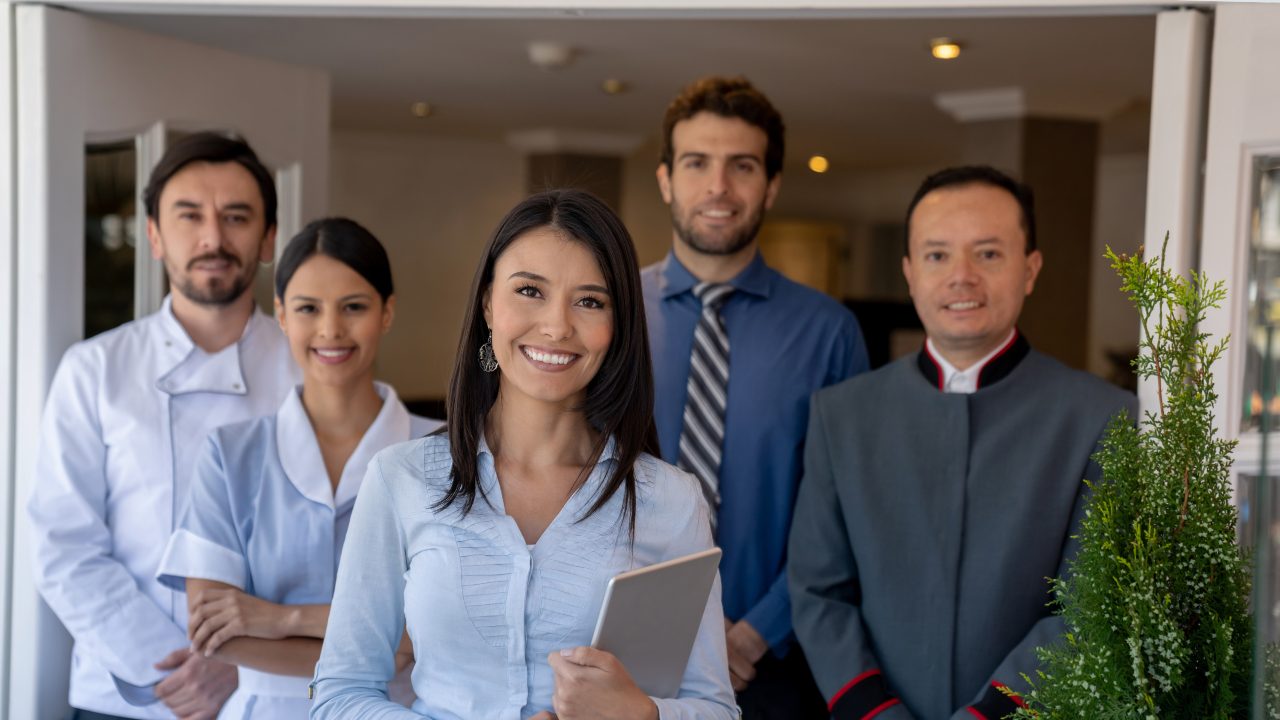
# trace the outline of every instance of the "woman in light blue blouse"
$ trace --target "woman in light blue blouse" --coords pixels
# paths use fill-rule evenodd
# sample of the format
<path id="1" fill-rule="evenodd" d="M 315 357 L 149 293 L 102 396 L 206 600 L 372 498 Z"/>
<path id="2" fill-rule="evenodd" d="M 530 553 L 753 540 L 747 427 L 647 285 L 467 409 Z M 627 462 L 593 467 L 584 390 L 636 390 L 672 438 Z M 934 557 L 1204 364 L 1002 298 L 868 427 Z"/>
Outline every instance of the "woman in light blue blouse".
<path id="1" fill-rule="evenodd" d="M 192 649 L 240 666 L 239 687 L 219 716 L 233 720 L 306 718 L 309 710 L 308 683 L 318 659 L 334 585 L 337 564 L 356 497 L 370 459 L 381 449 L 433 431 L 440 423 L 410 415 L 390 386 L 373 381 L 374 361 L 382 335 L 391 328 L 395 301 L 389 262 L 382 246 L 367 230 L 350 220 L 335 218 L 313 222 L 292 240 L 282 255 L 276 274 L 277 314 L 304 383 L 288 395 L 276 415 L 220 428 L 212 434 L 197 465 L 185 511 L 160 563 L 158 580 L 187 594 Z M 411 652 L 406 644 L 399 663 L 407 664 Z"/>
<path id="2" fill-rule="evenodd" d="M 628 233 L 606 204 L 584 191 L 564 190 L 536 194 L 510 211 L 490 241 L 474 279 L 448 398 L 448 432 L 386 449 L 372 461 L 353 518 L 316 679 L 315 719 L 428 718 L 439 720 L 582 718 L 735 718 L 737 714 L 728 674 L 719 583 L 712 589 L 677 698 L 650 698 L 638 689 L 616 657 L 588 646 L 608 579 L 620 572 L 711 547 L 706 505 L 694 478 L 656 459 L 651 370 L 637 262 Z M 417 700 L 409 710 L 387 700 L 386 687 L 395 670 L 394 655 L 405 623 L 418 660 L 411 677 Z"/>

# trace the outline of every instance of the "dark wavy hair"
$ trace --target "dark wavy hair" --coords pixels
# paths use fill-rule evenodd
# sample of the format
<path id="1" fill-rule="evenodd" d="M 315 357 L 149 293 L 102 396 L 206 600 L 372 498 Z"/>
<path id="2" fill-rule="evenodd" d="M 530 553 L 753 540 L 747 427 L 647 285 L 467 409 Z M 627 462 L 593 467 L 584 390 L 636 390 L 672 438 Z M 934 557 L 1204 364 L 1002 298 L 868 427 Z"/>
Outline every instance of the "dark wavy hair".
<path id="1" fill-rule="evenodd" d="M 189 164 L 199 162 L 218 164 L 232 162 L 239 164 L 254 178 L 263 201 L 264 228 L 268 230 L 276 225 L 278 200 L 273 176 L 270 171 L 260 160 L 252 148 L 242 139 L 210 131 L 203 131 L 186 136 L 176 141 L 164 154 L 153 170 L 143 194 L 144 206 L 148 217 L 158 222 L 160 195 L 170 179 Z"/>
<path id="2" fill-rule="evenodd" d="M 673 129 L 678 122 L 689 119 L 701 112 L 709 112 L 725 118 L 737 118 L 762 130 L 767 138 L 764 166 L 767 178 L 771 180 L 782 169 L 785 146 L 785 127 L 781 115 L 765 96 L 744 77 L 707 76 L 685 87 L 667 108 L 663 121 L 660 164 L 666 165 L 669 172 L 673 167 Z"/>
<path id="3" fill-rule="evenodd" d="M 943 169 L 928 176 L 921 184 L 910 202 L 906 212 L 904 238 L 904 257 L 909 257 L 909 244 L 910 222 L 915 209 L 926 195 L 936 190 L 974 185 L 986 185 L 1006 191 L 1015 199 L 1020 208 L 1021 224 L 1026 238 L 1025 251 L 1028 255 L 1037 249 L 1037 242 L 1033 192 L 1031 187 L 990 166 L 982 165 L 969 165 Z"/>
<path id="4" fill-rule="evenodd" d="M 277 263 L 274 281 L 276 297 L 282 300 L 291 278 L 304 262 L 315 255 L 330 257 L 348 266 L 374 287 L 384 303 L 394 292 L 391 267 L 386 250 L 371 232 L 353 220 L 341 217 L 314 220 L 290 240 Z"/>
<path id="5" fill-rule="evenodd" d="M 654 387 L 638 262 L 629 232 L 607 204 L 589 192 L 572 188 L 540 192 L 519 203 L 503 218 L 486 246 L 472 284 L 447 399 L 447 429 L 452 459 L 451 487 L 434 508 L 440 510 L 460 502 L 464 514 L 470 512 L 478 495 L 484 497 L 479 481 L 477 454 L 487 415 L 498 396 L 500 371 L 486 374 L 478 365 L 477 352 L 489 337 L 483 311 L 485 294 L 492 285 L 495 262 L 515 240 L 538 228 L 553 228 L 587 247 L 598 263 L 611 298 L 614 328 L 611 344 L 596 375 L 589 381 L 582 410 L 589 424 L 601 434 L 588 467 L 598 463 L 609 437 L 615 438 L 617 464 L 583 518 L 600 510 L 620 489 L 624 494 L 623 511 L 634 539 L 636 504 L 635 462 L 642 452 L 659 455 L 653 415 Z M 584 483 L 590 470 L 584 470 L 577 483 Z"/>

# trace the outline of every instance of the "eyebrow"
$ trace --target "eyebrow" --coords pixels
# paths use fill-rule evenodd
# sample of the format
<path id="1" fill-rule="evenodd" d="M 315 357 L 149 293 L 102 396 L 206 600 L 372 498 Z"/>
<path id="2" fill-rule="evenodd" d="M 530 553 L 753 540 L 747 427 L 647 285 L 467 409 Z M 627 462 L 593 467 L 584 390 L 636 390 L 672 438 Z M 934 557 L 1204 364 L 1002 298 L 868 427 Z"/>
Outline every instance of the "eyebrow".
<path id="1" fill-rule="evenodd" d="M 509 276 L 509 280 L 518 278 L 525 279 L 537 282 L 548 283 L 548 279 L 538 274 L 525 271 L 518 271 Z M 594 292 L 605 294 L 610 294 L 607 288 L 601 285 L 589 284 L 577 286 L 576 290 Z"/>
<path id="2" fill-rule="evenodd" d="M 372 299 L 372 295 L 368 293 L 356 293 L 341 297 L 337 301 L 342 302 L 357 299 Z M 303 295 L 296 295 L 289 297 L 290 301 L 296 301 L 319 302 L 320 298 Z"/>
<path id="3" fill-rule="evenodd" d="M 750 160 L 763 165 L 763 160 L 761 157 L 751 153 L 736 153 L 728 156 L 728 160 L 732 161 L 743 160 Z M 707 158 L 711 154 L 703 152 L 690 151 L 682 153 L 678 156 L 677 161 L 683 160 L 689 158 Z"/>
<path id="4" fill-rule="evenodd" d="M 935 239 L 924 239 L 921 244 L 930 247 L 946 247 L 954 244 L 950 241 Z M 1000 239 L 993 237 L 987 237 L 975 241 L 971 244 L 975 245 L 998 244 Z"/>
<path id="5" fill-rule="evenodd" d="M 217 210 L 222 211 L 227 211 L 231 210 L 247 212 L 253 212 L 253 206 L 247 202 L 239 201 L 226 204 Z M 173 207 L 185 209 L 199 209 L 203 206 L 195 201 L 180 199 L 173 202 Z"/>

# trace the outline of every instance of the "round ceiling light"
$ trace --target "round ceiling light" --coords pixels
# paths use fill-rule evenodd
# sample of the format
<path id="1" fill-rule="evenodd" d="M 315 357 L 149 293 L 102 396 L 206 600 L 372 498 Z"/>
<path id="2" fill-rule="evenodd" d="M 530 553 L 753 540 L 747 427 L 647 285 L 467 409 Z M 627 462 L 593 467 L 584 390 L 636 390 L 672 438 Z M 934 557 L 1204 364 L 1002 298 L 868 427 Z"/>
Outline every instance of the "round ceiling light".
<path id="1" fill-rule="evenodd" d="M 430 104 L 425 102 L 420 101 L 412 104 L 410 109 L 413 116 L 420 119 L 429 117 L 433 114 L 434 110 Z"/>
<path id="2" fill-rule="evenodd" d="M 604 92 L 609 95 L 618 95 L 624 93 L 629 89 L 629 85 L 625 82 L 616 78 L 609 78 L 602 83 L 601 87 Z"/>
<path id="3" fill-rule="evenodd" d="M 931 53 L 934 58 L 942 60 L 951 60 L 957 58 L 961 51 L 961 45 L 950 38 L 944 37 L 935 38 L 930 41 Z"/>
<path id="4" fill-rule="evenodd" d="M 815 155 L 809 158 L 808 167 L 812 172 L 820 174 L 826 172 L 829 168 L 829 161 L 825 156 L 819 155 Z"/>

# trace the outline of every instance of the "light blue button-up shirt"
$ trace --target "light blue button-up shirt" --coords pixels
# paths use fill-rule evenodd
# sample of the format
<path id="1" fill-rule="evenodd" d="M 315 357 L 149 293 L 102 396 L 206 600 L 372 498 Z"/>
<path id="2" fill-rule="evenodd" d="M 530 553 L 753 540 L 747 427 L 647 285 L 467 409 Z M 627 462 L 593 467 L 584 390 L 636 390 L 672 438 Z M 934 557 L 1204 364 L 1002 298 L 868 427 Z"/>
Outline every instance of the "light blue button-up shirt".
<path id="1" fill-rule="evenodd" d="M 707 510 L 694 478 L 648 455 L 636 461 L 637 503 L 635 542 L 629 544 L 621 491 L 597 512 L 583 519 L 614 464 L 611 442 L 602 460 L 533 546 L 527 545 L 514 520 L 505 513 L 492 455 L 484 444 L 479 450 L 480 496 L 467 516 L 455 505 L 440 511 L 432 508 L 450 486 L 451 460 L 446 436 L 435 436 L 391 447 L 373 458 L 354 510 L 317 673 L 313 718 L 350 720 L 429 717 L 438 720 L 519 719 L 550 709 L 555 680 L 546 655 L 562 648 L 589 645 L 608 580 L 615 574 L 712 547 Z M 737 718 L 728 672 L 718 578 L 706 606 L 677 699 L 655 699 L 661 718 Z M 394 672 L 394 653 L 406 624 L 417 657 L 411 680 L 418 699 L 409 710 L 387 699 L 386 687 Z"/>

